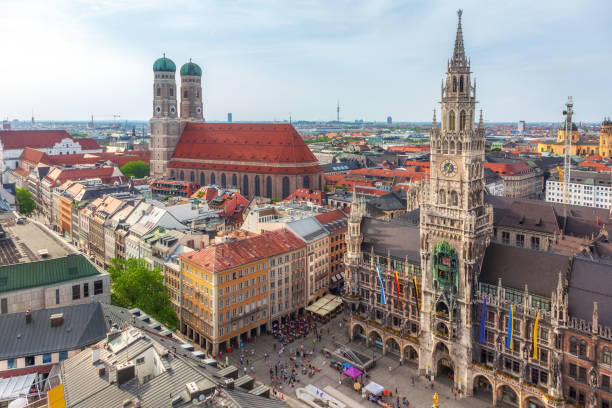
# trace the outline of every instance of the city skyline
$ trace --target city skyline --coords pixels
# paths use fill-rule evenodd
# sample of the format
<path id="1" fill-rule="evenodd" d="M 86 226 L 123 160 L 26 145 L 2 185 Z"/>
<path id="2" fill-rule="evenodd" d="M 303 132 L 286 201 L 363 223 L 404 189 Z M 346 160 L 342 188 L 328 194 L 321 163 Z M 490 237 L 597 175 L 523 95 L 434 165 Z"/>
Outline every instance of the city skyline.
<path id="1" fill-rule="evenodd" d="M 165 52 L 179 67 L 191 58 L 203 68 L 204 117 L 209 121 L 223 121 L 230 111 L 236 121 L 269 121 L 289 119 L 289 111 L 294 120 L 335 120 L 337 99 L 341 105 L 340 120 L 350 122 L 356 119 L 383 122 L 390 114 L 395 122 L 418 122 L 430 120 L 433 108 L 438 108 L 440 73 L 451 50 L 447 39 L 454 34 L 454 15 L 443 1 L 422 5 L 411 2 L 395 2 L 319 3 L 248 2 L 220 3 L 178 2 L 175 9 L 167 9 L 162 2 L 84 1 L 61 2 L 52 8 L 43 2 L 27 3 L 9 1 L 0 20 L 0 33 L 6 38 L 20 39 L 7 44 L 5 54 L 17 61 L 30 61 L 5 66 L 1 117 L 28 119 L 32 112 L 39 120 L 86 120 L 92 115 L 99 120 L 111 120 L 115 113 L 123 119 L 146 120 L 151 116 L 150 96 L 153 61 Z M 567 2 L 520 2 L 509 5 L 491 5 L 476 1 L 465 1 L 452 6 L 464 8 L 465 40 L 473 61 L 480 67 L 477 76 L 477 96 L 488 122 L 513 122 L 521 119 L 533 122 L 560 122 L 563 104 L 569 94 L 576 100 L 576 122 L 596 122 L 610 115 L 605 97 L 606 69 L 612 61 L 609 39 L 612 30 L 606 22 L 611 6 L 604 1 L 588 1 L 578 5 Z M 12 80 L 21 77 L 29 78 L 25 81 Z"/>

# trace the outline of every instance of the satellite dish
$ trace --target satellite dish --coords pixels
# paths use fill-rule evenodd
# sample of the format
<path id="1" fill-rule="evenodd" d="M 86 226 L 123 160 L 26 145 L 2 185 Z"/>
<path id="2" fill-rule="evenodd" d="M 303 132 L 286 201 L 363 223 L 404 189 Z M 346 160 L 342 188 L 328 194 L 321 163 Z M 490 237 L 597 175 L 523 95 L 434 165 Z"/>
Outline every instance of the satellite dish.
<path id="1" fill-rule="evenodd" d="M 204 394 L 200 394 L 199 399 L 198 397 L 199 401 L 203 401 L 205 399 L 205 395 Z"/>
<path id="2" fill-rule="evenodd" d="M 194 398 L 192 401 L 192 404 L 195 405 L 198 403 L 198 400 Z"/>

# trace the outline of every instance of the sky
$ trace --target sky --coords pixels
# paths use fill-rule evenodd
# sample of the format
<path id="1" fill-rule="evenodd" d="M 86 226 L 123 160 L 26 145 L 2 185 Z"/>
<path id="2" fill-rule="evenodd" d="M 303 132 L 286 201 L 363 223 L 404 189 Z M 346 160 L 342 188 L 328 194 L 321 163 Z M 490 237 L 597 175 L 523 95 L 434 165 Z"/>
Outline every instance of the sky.
<path id="1" fill-rule="evenodd" d="M 191 58 L 203 68 L 204 115 L 207 120 L 222 122 L 231 111 L 235 121 L 299 120 L 335 120 L 338 100 L 341 120 L 385 121 L 388 115 L 395 121 L 430 121 L 440 99 L 440 84 L 452 53 L 457 23 L 456 8 L 463 8 L 464 43 L 477 83 L 477 99 L 487 121 L 518 121 L 559 122 L 568 95 L 574 96 L 575 121 L 597 122 L 612 114 L 612 23 L 612 0 L 521 0 L 403 1 L 379 0 L 359 1 L 337 0 L 71 0 L 2 0 L 0 23 L 3 57 L 0 66 L 0 118 L 29 119 L 33 111 L 37 120 L 90 120 L 112 120 L 114 114 L 129 120 L 149 120 L 152 112 L 152 63 L 165 52 L 179 67 Z"/>

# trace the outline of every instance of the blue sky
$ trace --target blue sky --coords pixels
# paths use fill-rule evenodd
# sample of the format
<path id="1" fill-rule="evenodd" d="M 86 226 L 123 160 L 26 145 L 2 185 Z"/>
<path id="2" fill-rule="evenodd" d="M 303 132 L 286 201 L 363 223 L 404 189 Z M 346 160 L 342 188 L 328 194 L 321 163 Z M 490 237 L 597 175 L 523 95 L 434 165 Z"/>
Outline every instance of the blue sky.
<path id="1" fill-rule="evenodd" d="M 447 1 L 246 0 L 72 0 L 3 0 L 0 15 L 0 36 L 3 40 L 3 63 L 0 72 L 0 117 L 29 118 L 32 108 L 37 119 L 87 120 L 91 114 L 108 121 L 114 113 L 125 119 L 149 119 L 152 112 L 152 62 L 164 52 L 179 66 L 191 58 L 203 68 L 204 110 L 207 120 L 225 120 L 226 112 L 233 112 L 235 120 L 284 120 L 291 114 L 294 120 L 334 120 L 336 101 L 340 99 L 342 120 L 384 120 L 389 114 L 397 121 L 429 121 L 438 102 L 440 86 L 454 42 L 458 7 L 463 9 L 464 40 L 478 86 L 478 99 L 488 121 L 559 121 L 568 94 L 574 96 L 576 121 L 600 121 L 603 116 L 612 116 L 612 23 L 612 0 Z"/>

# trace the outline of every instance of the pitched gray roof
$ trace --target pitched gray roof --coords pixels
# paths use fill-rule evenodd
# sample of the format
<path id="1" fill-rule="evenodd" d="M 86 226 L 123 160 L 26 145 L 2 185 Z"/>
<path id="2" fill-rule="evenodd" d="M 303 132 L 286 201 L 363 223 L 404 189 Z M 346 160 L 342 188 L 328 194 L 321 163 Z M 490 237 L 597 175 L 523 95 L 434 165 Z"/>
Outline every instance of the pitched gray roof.
<path id="1" fill-rule="evenodd" d="M 96 302 L 81 305 L 69 306 L 51 309 L 31 311 L 32 318 L 30 323 L 26 323 L 25 313 L 8 314 L 0 316 L 0 360 L 78 349 L 94 344 L 106 336 L 107 330 L 100 303 Z M 63 313 L 63 324 L 51 328 L 50 315 L 58 313 Z"/>
<path id="2" fill-rule="evenodd" d="M 362 222 L 361 229 L 364 237 L 362 250 L 366 253 L 370 253 L 372 245 L 376 254 L 383 256 L 387 256 L 387 249 L 392 258 L 405 260 L 406 256 L 413 263 L 420 264 L 420 249 L 419 210 L 415 210 L 389 221 L 386 221 L 365 217 Z"/>
<path id="3" fill-rule="evenodd" d="M 491 242 L 485 253 L 479 280 L 492 285 L 497 285 L 498 279 L 502 278 L 502 286 L 522 291 L 525 289 L 527 283 L 529 292 L 543 296 L 550 297 L 557 284 L 559 272 L 567 273 L 570 259 L 568 256 L 522 248 L 503 245 Z"/>
<path id="4" fill-rule="evenodd" d="M 597 261 L 580 257 L 576 257 L 574 261 L 569 283 L 568 297 L 569 307 L 569 315 L 590 322 L 592 321 L 593 305 L 594 301 L 598 302 L 598 307 L 599 325 L 612 327 L 612 294 L 609 289 L 612 288 L 612 264 L 608 261 Z"/>

